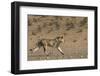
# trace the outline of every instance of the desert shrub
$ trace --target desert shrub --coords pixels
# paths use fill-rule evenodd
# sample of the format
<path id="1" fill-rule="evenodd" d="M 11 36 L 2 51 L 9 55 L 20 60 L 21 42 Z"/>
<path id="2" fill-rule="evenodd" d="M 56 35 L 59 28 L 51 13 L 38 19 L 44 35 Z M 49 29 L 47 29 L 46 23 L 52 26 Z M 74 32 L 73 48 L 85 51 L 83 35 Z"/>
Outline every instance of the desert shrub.
<path id="1" fill-rule="evenodd" d="M 83 31 L 84 30 L 80 29 L 75 33 L 79 33 Z"/>
<path id="2" fill-rule="evenodd" d="M 85 26 L 87 26 L 87 23 L 88 21 L 86 16 L 81 22 L 80 20 L 80 27 Z"/>
<path id="3" fill-rule="evenodd" d="M 72 23 L 68 23 L 64 26 L 66 26 L 66 30 L 69 30 L 74 28 L 74 24 Z"/>

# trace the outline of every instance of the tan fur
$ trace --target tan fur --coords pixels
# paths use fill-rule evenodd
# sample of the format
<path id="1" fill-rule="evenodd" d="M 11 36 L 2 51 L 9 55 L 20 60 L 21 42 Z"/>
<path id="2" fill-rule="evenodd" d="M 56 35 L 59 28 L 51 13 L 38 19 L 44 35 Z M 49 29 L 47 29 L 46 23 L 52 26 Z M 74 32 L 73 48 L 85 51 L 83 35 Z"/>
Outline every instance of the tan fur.
<path id="1" fill-rule="evenodd" d="M 63 56 L 64 54 L 62 50 L 61 51 L 60 44 L 65 41 L 64 40 L 63 36 L 59 36 L 53 39 L 42 39 L 37 42 L 36 47 L 37 48 L 34 48 L 33 52 L 35 52 L 39 50 L 41 46 L 42 48 L 43 46 L 44 50 L 45 54 L 49 54 L 47 52 L 47 47 L 51 47 L 56 48 Z"/>

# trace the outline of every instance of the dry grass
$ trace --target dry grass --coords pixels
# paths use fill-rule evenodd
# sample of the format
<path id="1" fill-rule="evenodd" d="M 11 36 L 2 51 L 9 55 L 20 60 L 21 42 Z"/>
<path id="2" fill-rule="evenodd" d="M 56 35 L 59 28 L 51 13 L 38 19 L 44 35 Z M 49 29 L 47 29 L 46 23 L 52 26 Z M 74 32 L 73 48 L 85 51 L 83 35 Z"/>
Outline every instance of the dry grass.
<path id="1" fill-rule="evenodd" d="M 35 16 L 29 15 L 28 18 L 28 60 L 44 60 L 61 59 L 74 59 L 87 58 L 88 53 L 87 55 L 88 50 L 87 45 L 88 45 L 87 40 L 87 17 L 77 17 L 61 16 Z M 64 55 L 61 55 L 57 49 L 48 47 L 47 53 L 48 51 L 49 55 L 47 57 L 44 53 L 43 48 L 40 48 L 38 52 L 32 53 L 33 52 L 29 50 L 35 47 L 38 40 L 42 38 L 46 38 L 50 39 L 54 38 L 60 35 L 64 35 L 64 39 L 65 41 L 61 46 L 62 50 L 64 51 Z"/>

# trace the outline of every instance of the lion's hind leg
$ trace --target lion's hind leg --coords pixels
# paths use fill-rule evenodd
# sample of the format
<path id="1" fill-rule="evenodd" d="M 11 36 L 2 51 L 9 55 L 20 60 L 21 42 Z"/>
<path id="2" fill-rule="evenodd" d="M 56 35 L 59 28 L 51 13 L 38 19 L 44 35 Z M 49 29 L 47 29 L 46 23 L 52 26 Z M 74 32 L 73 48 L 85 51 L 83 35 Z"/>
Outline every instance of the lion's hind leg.
<path id="1" fill-rule="evenodd" d="M 39 50 L 39 47 L 35 47 L 37 48 L 34 48 L 33 53 Z"/>
<path id="2" fill-rule="evenodd" d="M 34 48 L 29 50 L 33 52 L 33 53 L 39 50 L 39 47 Z"/>

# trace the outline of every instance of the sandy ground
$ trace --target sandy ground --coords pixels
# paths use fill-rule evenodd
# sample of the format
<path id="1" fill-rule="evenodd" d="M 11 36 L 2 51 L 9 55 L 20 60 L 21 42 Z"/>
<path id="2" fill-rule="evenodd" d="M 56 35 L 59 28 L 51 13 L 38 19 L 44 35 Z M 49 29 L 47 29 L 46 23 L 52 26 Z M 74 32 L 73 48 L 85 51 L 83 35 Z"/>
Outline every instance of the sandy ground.
<path id="1" fill-rule="evenodd" d="M 48 59 L 46 60 L 59 59 L 74 59 L 87 58 L 88 54 L 88 50 L 87 50 L 88 45 L 87 40 L 87 17 L 76 17 L 60 16 L 35 16 L 29 15 L 28 18 L 28 59 L 29 61 L 34 60 L 44 60 Z M 62 45 L 60 46 L 64 53 L 64 55 L 63 55 L 55 48 L 48 47 L 47 53 L 48 51 L 49 55 L 48 56 L 45 54 L 43 48 L 41 48 L 37 51 L 34 54 L 31 50 L 30 52 L 30 49 L 35 48 L 36 44 L 37 43 L 39 39 L 45 38 L 48 39 L 52 39 L 60 35 L 64 35 L 64 43 L 60 44 Z"/>

